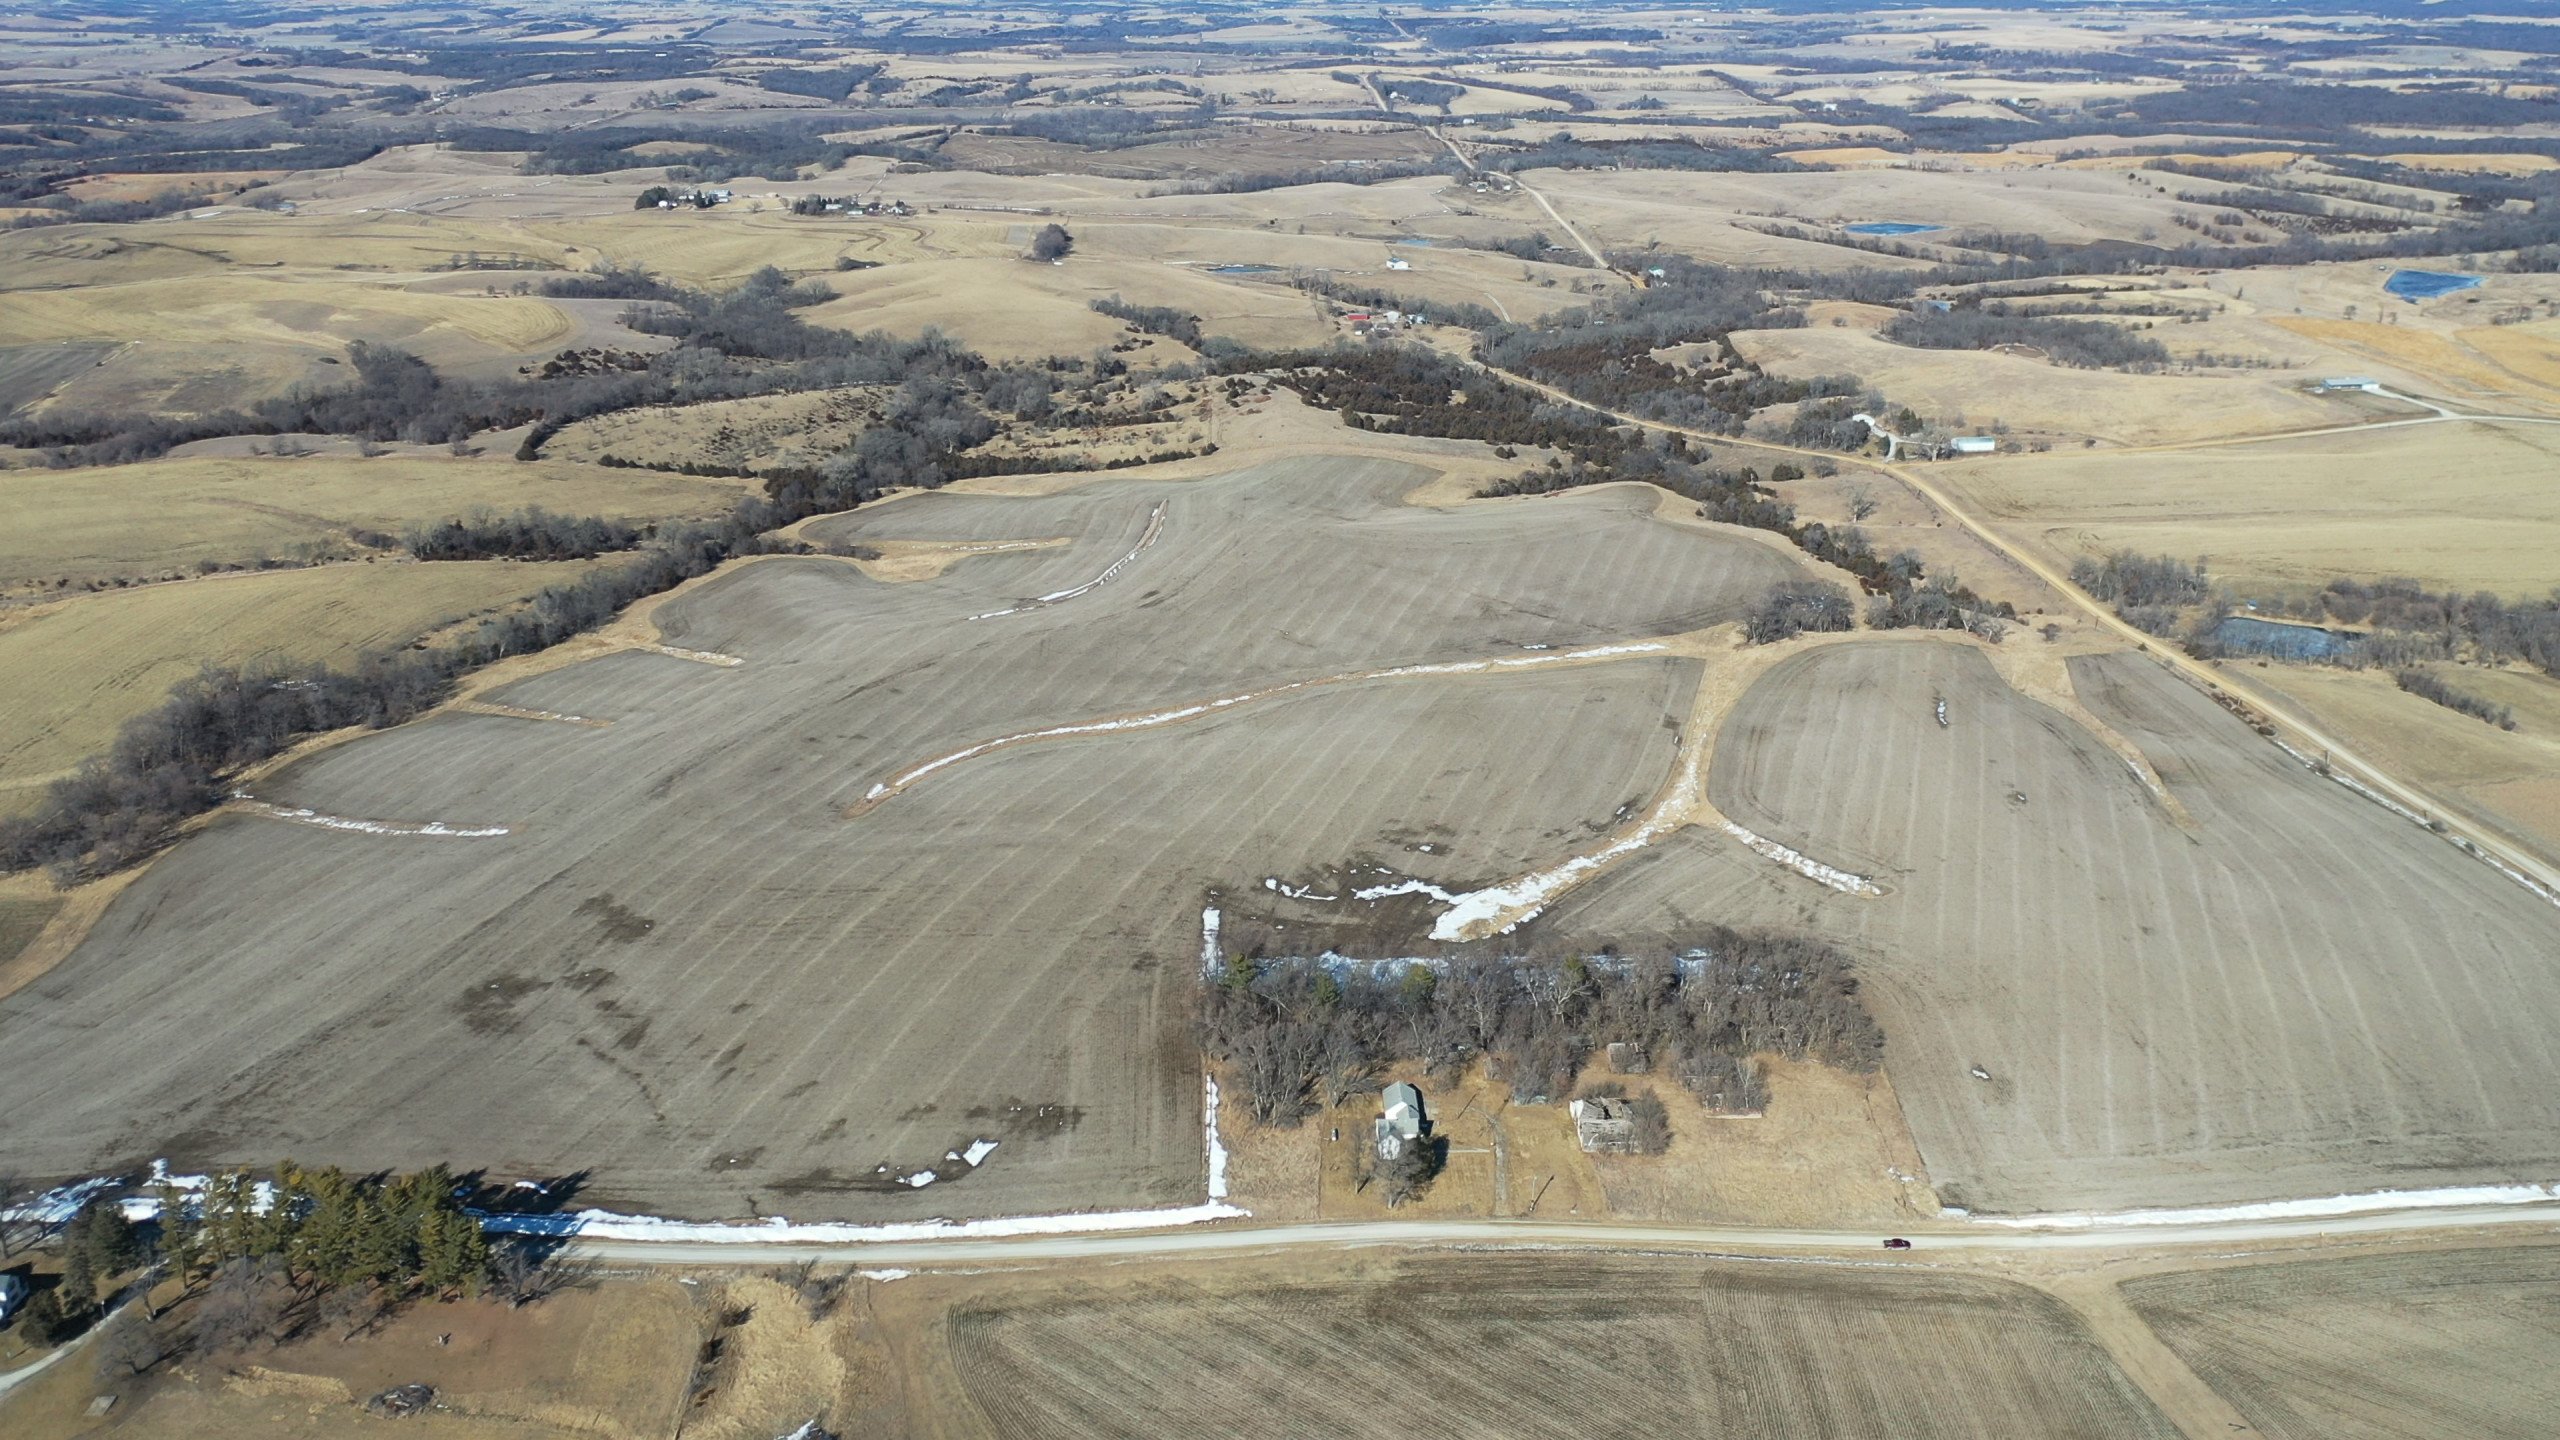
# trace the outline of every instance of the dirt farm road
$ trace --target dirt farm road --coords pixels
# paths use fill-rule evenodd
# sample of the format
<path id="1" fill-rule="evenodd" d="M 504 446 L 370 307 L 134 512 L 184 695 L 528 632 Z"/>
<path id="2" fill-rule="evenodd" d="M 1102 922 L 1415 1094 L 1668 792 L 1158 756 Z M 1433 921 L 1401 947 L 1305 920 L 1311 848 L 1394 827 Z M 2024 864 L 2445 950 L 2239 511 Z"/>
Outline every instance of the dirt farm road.
<path id="1" fill-rule="evenodd" d="M 679 1266 L 858 1261 L 881 1266 L 1143 1258 L 1173 1259 L 1306 1248 L 1511 1246 L 1537 1248 L 1763 1252 L 1852 1252 L 1877 1263 L 1928 1263 L 1932 1257 L 2030 1252 L 2124 1252 L 2169 1247 L 2280 1244 L 2400 1237 L 2484 1228 L 2544 1227 L 2560 1233 L 2560 1201 L 2375 1211 L 2360 1214 L 2031 1229 L 1977 1223 L 1959 1228 L 1919 1226 L 1904 1232 L 1914 1243 L 1909 1251 L 1886 1251 L 1883 1230 L 1806 1230 L 1734 1225 L 1674 1225 L 1525 1220 L 1365 1221 L 1195 1227 L 1173 1230 L 904 1241 L 808 1241 L 572 1240 L 568 1250 L 582 1258 Z"/>

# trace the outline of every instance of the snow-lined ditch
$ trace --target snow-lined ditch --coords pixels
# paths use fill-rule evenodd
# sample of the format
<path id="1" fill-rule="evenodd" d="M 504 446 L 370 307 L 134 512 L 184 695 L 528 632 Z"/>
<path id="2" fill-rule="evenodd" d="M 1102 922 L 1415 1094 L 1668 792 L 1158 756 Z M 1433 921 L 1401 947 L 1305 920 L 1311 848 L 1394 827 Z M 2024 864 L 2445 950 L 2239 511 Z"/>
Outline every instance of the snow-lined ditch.
<path id="1" fill-rule="evenodd" d="M 993 619 L 1036 610 L 1077 598 L 1105 584 L 1156 542 L 1161 533 L 1166 506 L 1160 501 L 1154 508 L 1140 538 L 1132 550 L 1115 561 L 1094 579 L 1074 588 L 1043 595 L 1006 609 L 968 616 L 969 621 Z"/>
<path id="2" fill-rule="evenodd" d="M 570 1238 L 693 1243 L 770 1243 L 853 1244 L 1113 1232 L 1179 1226 L 1250 1216 L 1250 1211 L 1227 1203 L 1229 1156 L 1218 1129 L 1219 1088 L 1213 1076 L 1204 1075 L 1204 1142 L 1207 1179 L 1207 1203 L 1159 1209 L 1005 1217 L 964 1221 L 934 1220 L 872 1224 L 820 1222 L 796 1224 L 781 1216 L 752 1224 L 692 1222 L 590 1209 L 566 1215 L 483 1213 L 480 1218 L 484 1232 Z M 101 1176 L 60 1187 L 0 1213 L 13 1221 L 66 1224 L 91 1198 L 127 1186 L 123 1176 Z M 154 1161 L 148 1183 L 194 1194 L 206 1188 L 208 1176 L 169 1174 L 164 1161 Z M 161 1206 L 155 1193 L 126 1197 L 120 1205 L 130 1220 L 155 1219 Z M 975 1168 L 985 1162 L 1001 1142 L 981 1138 L 948 1158 Z M 903 1180 L 917 1189 L 932 1182 L 937 1173 L 928 1169 Z M 260 1181 L 256 1204 L 261 1210 L 271 1200 L 271 1188 Z M 881 1278 L 899 1278 L 906 1272 L 882 1273 Z M 519 1186 L 540 1191 L 531 1181 Z"/>
<path id="3" fill-rule="evenodd" d="M 1830 888 L 1845 893 L 1871 897 L 1883 896 L 1884 890 L 1867 877 L 1818 862 L 1785 845 L 1761 836 L 1730 820 L 1722 824 L 1723 830 L 1756 852 Z"/>
<path id="4" fill-rule="evenodd" d="M 2339 1217 L 2382 1212 L 2533 1203 L 2560 1198 L 2560 1185 L 2530 1183 L 2369 1192 L 2302 1199 L 2255 1202 L 2218 1206 L 2150 1209 L 2115 1212 L 2033 1214 L 2014 1216 L 1974 1216 L 1958 1208 L 1942 1212 L 1981 1225 L 2021 1229 L 2084 1230 L 2147 1226 L 2171 1226 L 2290 1219 Z"/>
<path id="5" fill-rule="evenodd" d="M 2280 738 L 2272 738 L 2272 743 L 2316 775 L 2323 775 L 2357 795 L 2378 805 L 2405 820 L 2439 834 L 2434 822 L 2357 780 L 2335 766 L 2316 760 Z M 2447 835 L 2447 842 L 2549 903 L 2560 906 L 2560 894 L 2468 841 Z"/>
<path id="6" fill-rule="evenodd" d="M 457 838 L 489 838 L 513 834 L 511 826 L 457 826 L 440 821 L 412 822 L 369 820 L 328 814 L 305 807 L 289 808 L 235 794 L 235 806 L 245 813 L 338 831 L 376 835 Z"/>
<path id="7" fill-rule="evenodd" d="M 1448 944 L 1512 931 L 1540 914 L 1561 895 L 1596 872 L 1688 825 L 1702 798 L 1702 767 L 1693 759 L 1683 767 L 1671 791 L 1632 829 L 1607 845 L 1498 885 L 1456 894 L 1432 882 L 1409 877 L 1353 889 L 1351 899 L 1373 901 L 1406 895 L 1423 895 L 1445 907 L 1430 931 L 1430 939 Z M 1814 860 L 1726 819 L 1720 828 L 1756 852 L 1838 892 L 1869 897 L 1883 896 L 1885 890 L 1867 877 Z M 1264 887 L 1301 901 L 1334 899 L 1269 878 Z M 1204 936 L 1204 955 L 1214 949 L 1214 936 Z"/>
<path id="8" fill-rule="evenodd" d="M 725 668 L 734 668 L 742 666 L 747 662 L 742 658 L 721 653 L 688 649 L 669 645 L 652 643 L 636 647 L 646 651 L 682 660 Z"/>
<path id="9" fill-rule="evenodd" d="M 1319 687 L 1373 680 L 1480 673 L 1667 650 L 1659 642 L 1598 647 L 1562 653 L 1480 661 L 1451 662 L 1390 668 L 1303 680 L 1119 718 L 1056 726 L 998 737 L 928 760 L 873 785 L 864 795 L 866 805 L 889 798 L 934 772 L 1002 748 L 1030 742 L 1150 729 L 1177 723 L 1262 700 Z"/>
<path id="10" fill-rule="evenodd" d="M 1207 1204 L 1162 1209 L 1008 1217 L 963 1221 L 936 1220 L 871 1224 L 837 1223 L 793 1223 L 779 1216 L 754 1225 L 690 1222 L 590 1209 L 565 1216 L 492 1214 L 482 1218 L 488 1232 L 596 1239 L 698 1243 L 764 1243 L 861 1244 L 1110 1232 L 1179 1226 L 1250 1216 L 1250 1211 L 1227 1204 L 1229 1156 L 1220 1136 L 1218 1118 L 1219 1091 L 1214 1077 L 1204 1076 L 1204 1138 L 1207 1174 Z M 983 1162 L 999 1142 L 981 1140 L 958 1158 L 973 1165 Z"/>

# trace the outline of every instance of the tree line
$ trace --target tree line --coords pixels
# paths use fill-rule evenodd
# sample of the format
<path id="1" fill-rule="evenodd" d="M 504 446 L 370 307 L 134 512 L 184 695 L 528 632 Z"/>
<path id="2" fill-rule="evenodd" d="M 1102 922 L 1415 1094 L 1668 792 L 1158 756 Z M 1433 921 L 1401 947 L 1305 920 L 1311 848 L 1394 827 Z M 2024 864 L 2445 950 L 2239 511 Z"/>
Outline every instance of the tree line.
<path id="1" fill-rule="evenodd" d="M 766 266 L 730 292 L 715 295 L 667 283 L 642 268 L 606 266 L 594 271 L 549 276 L 541 287 L 546 296 L 630 299 L 632 328 L 676 338 L 675 348 L 656 355 L 594 351 L 591 363 L 546 366 L 532 374 L 482 384 L 451 379 L 406 350 L 359 341 L 349 347 L 349 384 L 304 387 L 247 408 L 192 416 L 47 412 L 0 421 L 0 443 L 40 449 L 54 466 L 116 464 L 151 458 L 184 443 L 221 436 L 327 433 L 374 441 L 463 444 L 476 432 L 532 425 L 516 456 L 534 460 L 550 437 L 578 420 L 639 406 L 674 405 L 940 376 L 965 376 L 986 367 L 984 360 L 935 332 L 911 340 L 811 325 L 794 312 L 832 298 L 832 291 Z"/>
<path id="2" fill-rule="evenodd" d="M 1247 939 L 1201 981 L 1194 1022 L 1203 1050 L 1223 1065 L 1256 1123 L 1285 1126 L 1381 1085 L 1392 1067 L 1412 1066 L 1441 1075 L 1479 1060 L 1524 1103 L 1563 1099 L 1596 1051 L 1621 1042 L 1659 1064 L 1712 1108 L 1753 1111 L 1764 1098 L 1752 1056 L 1768 1053 L 1867 1073 L 1882 1063 L 1884 1036 L 1865 1006 L 1848 957 L 1808 937 L 1711 927 L 1691 944 L 1633 955 L 1571 952 L 1455 954 L 1444 962 L 1381 966 L 1266 952 L 1264 943 Z"/>
<path id="3" fill-rule="evenodd" d="M 2101 321 L 1999 312 L 1971 305 L 1944 311 L 1928 308 L 1899 314 L 1883 328 L 1884 339 L 1916 348 L 1952 350 L 1986 350 L 2010 344 L 2039 350 L 2054 363 L 2074 368 L 2108 368 L 2143 373 L 2167 368 L 2172 357 L 2159 341 L 2116 324 Z"/>
<path id="4" fill-rule="evenodd" d="M 533 653 L 600 625 L 633 601 L 706 573 L 733 555 L 766 552 L 765 531 L 834 504 L 795 509 L 752 498 L 719 520 L 663 528 L 627 561 L 542 590 L 526 605 L 438 646 L 367 655 L 345 670 L 320 665 L 212 667 L 177 687 L 162 706 L 126 721 L 110 749 L 49 786 L 34 810 L 0 819 L 0 874 L 43 867 L 64 886 L 123 868 L 167 845 L 186 820 L 220 805 L 228 797 L 227 775 L 281 753 L 301 737 L 352 726 L 380 728 L 406 721 L 445 698 L 460 675 L 506 656 Z"/>
<path id="5" fill-rule="evenodd" d="M 1166 337 L 1196 348 L 1203 339 L 1200 316 L 1174 307 L 1131 304 L 1116 294 L 1089 302 L 1091 310 L 1123 321 L 1142 332 Z"/>
<path id="6" fill-rule="evenodd" d="M 2344 668 L 2387 667 L 2419 676 L 2401 688 L 2496 724 L 2512 718 L 2468 697 L 2441 698 L 2434 692 L 2451 688 L 2417 667 L 2430 662 L 2466 661 L 2494 665 L 2521 661 L 2549 675 L 2560 676 L 2560 594 L 2511 602 L 2491 592 L 2440 593 L 2404 576 L 2370 581 L 2341 577 L 2310 593 L 2270 593 L 2249 599 L 2250 614 L 2358 629 L 2330 632 L 2334 640 L 2311 654 L 2286 654 Z M 2120 551 L 2074 561 L 2072 582 L 2115 607 L 2120 617 L 2153 634 L 2178 637 L 2189 652 L 2201 658 L 2263 653 L 2219 636 L 2220 622 L 2235 612 L 2236 600 L 2214 584 L 2202 564 Z"/>
<path id="7" fill-rule="evenodd" d="M 502 559 L 554 561 L 591 558 L 604 553 L 632 549 L 646 533 L 626 523 L 592 516 L 580 517 L 557 515 L 536 505 L 510 514 L 500 514 L 481 507 L 462 517 L 410 528 L 401 542 L 415 559 L 428 561 Z"/>

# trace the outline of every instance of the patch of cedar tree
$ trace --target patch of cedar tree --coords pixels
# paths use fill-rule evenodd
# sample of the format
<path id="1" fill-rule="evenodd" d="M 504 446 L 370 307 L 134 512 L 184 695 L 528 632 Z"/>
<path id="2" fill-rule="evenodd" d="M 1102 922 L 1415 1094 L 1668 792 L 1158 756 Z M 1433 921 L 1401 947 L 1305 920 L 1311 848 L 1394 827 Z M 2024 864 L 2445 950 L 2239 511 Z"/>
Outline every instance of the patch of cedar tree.
<path id="1" fill-rule="evenodd" d="M 1713 928 L 1678 949 L 1632 955 L 1457 953 L 1440 965 L 1414 964 L 1388 975 L 1295 955 L 1263 953 L 1266 944 L 1245 933 L 1197 993 L 1195 1028 L 1205 1053 L 1221 1063 L 1256 1123 L 1285 1126 L 1379 1086 L 1393 1067 L 1415 1066 L 1440 1075 L 1481 1059 L 1523 1102 L 1563 1098 L 1595 1050 L 1617 1041 L 1635 1044 L 1710 1105 L 1755 1109 L 1760 1092 L 1750 1057 L 1767 1052 L 1866 1073 L 1882 1062 L 1883 1034 L 1865 1007 L 1848 956 L 1808 937 Z"/>

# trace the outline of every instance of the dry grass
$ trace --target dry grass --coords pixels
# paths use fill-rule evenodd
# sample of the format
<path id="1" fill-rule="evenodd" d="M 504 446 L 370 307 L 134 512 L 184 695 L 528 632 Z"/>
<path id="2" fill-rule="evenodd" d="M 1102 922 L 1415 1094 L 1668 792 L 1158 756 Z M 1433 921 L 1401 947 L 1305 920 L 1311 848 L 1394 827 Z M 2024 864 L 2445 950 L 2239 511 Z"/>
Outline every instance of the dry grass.
<path id="1" fill-rule="evenodd" d="M 507 511 L 538 504 L 557 513 L 651 519 L 724 511 L 739 492 L 738 483 L 563 462 L 385 456 L 380 458 L 178 459 L 59 472 L 0 471 L 0 589 L 50 591 L 95 580 L 191 574 L 199 562 L 233 563 L 343 550 L 350 527 L 390 533 L 482 506 Z"/>
<path id="2" fill-rule="evenodd" d="M 371 1334 L 341 1342 L 332 1333 L 252 1353 L 232 1373 L 196 1360 L 137 1379 L 97 1379 L 87 1356 L 70 1357 L 8 1400 L 12 1440 L 53 1440 L 99 1429 L 81 1413 L 96 1393 L 119 1396 L 110 1418 L 115 1433 L 194 1436 L 202 1440 L 338 1440 L 388 1424 L 362 1414 L 363 1400 L 393 1386 L 417 1381 L 435 1388 L 437 1408 L 398 1423 L 399 1432 L 436 1440 L 661 1440 L 673 1433 L 700 1326 L 696 1302 L 684 1286 L 662 1280 L 612 1281 L 562 1293 L 520 1310 L 481 1300 L 412 1306 Z M 164 1323 L 184 1323 L 184 1308 Z"/>
<path id="3" fill-rule="evenodd" d="M 1738 333 L 1733 339 L 1746 357 L 1781 375 L 1856 374 L 1898 406 L 1908 405 L 1923 416 L 1975 431 L 2000 423 L 2020 435 L 2075 445 L 2089 437 L 2110 445 L 2160 444 L 2298 428 L 2334 418 L 2335 410 L 2298 392 L 2298 378 L 2278 372 L 2220 376 L 2144 375 L 2066 368 L 2032 357 L 1984 351 L 1928 350 L 1893 344 L 1844 315 L 1844 326 L 1821 317 L 1810 328 Z"/>
<path id="4" fill-rule="evenodd" d="M 1772 1097 L 1765 1114 L 1754 1118 L 1712 1115 L 1668 1075 L 1607 1077 L 1597 1068 L 1589 1079 L 1617 1078 L 1631 1090 L 1651 1089 L 1669 1110 L 1674 1140 L 1663 1156 L 1593 1157 L 1611 1214 L 1627 1219 L 1811 1226 L 1864 1221 L 1887 1222 L 1935 1216 L 1938 1202 L 1926 1187 L 1921 1160 L 1888 1079 L 1770 1056 L 1760 1058 Z"/>
<path id="5" fill-rule="evenodd" d="M 2409 371 L 2432 383 L 2429 388 L 2454 400 L 2493 411 L 2518 409 L 2517 402 L 2546 410 L 2560 403 L 2560 376 L 2554 376 L 2544 349 L 2548 329 L 2508 336 L 2506 327 L 2471 329 L 2450 333 L 2415 324 L 2380 324 L 2369 321 L 2307 317 L 2274 317 L 2274 325 L 2357 356 Z M 2521 370 L 2500 355 L 2524 362 Z"/>
<path id="6" fill-rule="evenodd" d="M 545 455 L 558 460 L 593 461 L 608 457 L 676 465 L 688 463 L 761 469 L 780 467 L 814 468 L 848 445 L 878 414 L 882 403 L 878 392 L 852 388 L 744 398 L 682 407 L 658 406 L 620 411 L 571 424 L 545 446 Z"/>
<path id="7" fill-rule="evenodd" d="M 2509 596 L 2542 594 L 2553 584 L 2552 556 L 2560 553 L 2560 493 L 2548 481 L 2560 453 L 2560 435 L 2540 426 L 2429 425 L 2382 431 L 2174 452 L 2120 454 L 2081 452 L 1953 463 L 1932 468 L 1931 475 L 2005 531 L 2061 561 L 2120 549 L 2208 560 L 2215 575 L 2240 587 L 2316 588 L 2337 577 L 2411 576 L 2458 593 L 2487 588 Z"/>
<path id="8" fill-rule="evenodd" d="M 37 788 L 108 745 L 124 721 L 160 704 L 172 687 L 210 665 L 317 662 L 344 665 L 365 651 L 395 648 L 448 624 L 502 608 L 551 584 L 572 580 L 589 566 L 484 562 L 358 564 L 232 575 L 86 596 L 0 614 L 0 813 L 25 804 Z"/>
<path id="9" fill-rule="evenodd" d="M 2440 667 L 2437 672 L 2456 689 L 2514 709 L 2520 728 L 2508 732 L 2400 690 L 2389 673 L 2271 664 L 2249 666 L 2248 677 L 2293 699 L 2348 743 L 2379 760 L 2391 774 L 2484 812 L 2495 825 L 2546 855 L 2560 854 L 2560 681 L 2526 671 L 2493 671 L 2467 667 Z"/>
<path id="10" fill-rule="evenodd" d="M 2522 153 L 2461 154 L 2418 152 L 2379 155 L 2378 160 L 2412 169 L 2512 176 L 2529 176 L 2560 168 L 2560 161 L 2545 155 Z"/>

